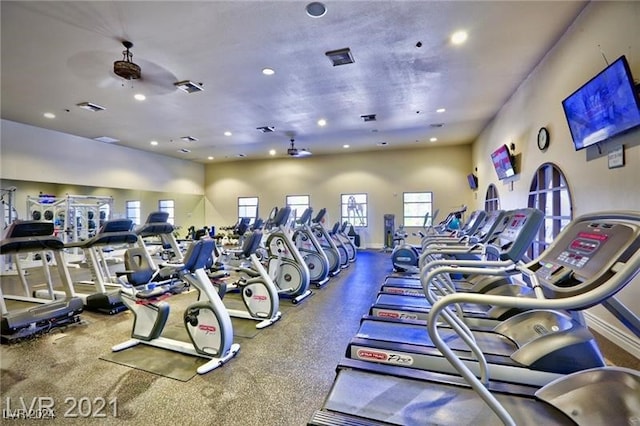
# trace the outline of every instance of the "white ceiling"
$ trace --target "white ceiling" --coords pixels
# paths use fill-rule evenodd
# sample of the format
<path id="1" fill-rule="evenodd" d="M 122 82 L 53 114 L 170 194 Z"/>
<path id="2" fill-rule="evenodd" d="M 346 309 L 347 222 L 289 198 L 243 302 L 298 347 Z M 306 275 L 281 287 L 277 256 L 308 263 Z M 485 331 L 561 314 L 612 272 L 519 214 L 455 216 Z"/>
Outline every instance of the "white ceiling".
<path id="1" fill-rule="evenodd" d="M 271 148 L 283 157 L 293 136 L 297 147 L 310 149 L 315 155 L 342 152 L 346 143 L 354 150 L 375 150 L 450 144 L 471 143 L 586 5 L 584 1 L 325 1 L 327 12 L 322 18 L 310 18 L 305 11 L 306 1 L 219 1 L 15 2 L 1 1 L 1 118 L 89 138 L 105 136 L 120 139 L 116 144 L 200 162 L 236 159 L 239 153 L 251 158 L 266 158 Z M 113 74 L 113 62 L 122 59 L 122 40 L 133 41 L 133 61 L 142 67 L 142 79 L 127 83 Z M 334 68 L 324 52 L 349 47 L 356 62 Z M 203 83 L 205 91 L 187 95 L 172 84 L 183 79 Z M 448 38 L 457 29 L 468 30 L 469 40 L 461 46 L 453 46 Z M 89 112 L 75 106 L 86 101 L 106 107 L 102 112 Z M 256 127 L 274 126 L 274 133 L 260 133 Z M 364 123 L 363 114 L 376 114 L 378 120 Z M 277 73 L 267 78 L 260 71 L 267 66 Z M 182 142 L 182 135 L 198 137 L 197 142 Z M 146 94 L 145 102 L 133 100 L 134 93 Z M 316 125 L 319 118 L 328 120 L 325 127 Z M 55 113 L 55 119 L 44 118 L 44 112 Z M 177 152 L 186 147 L 191 153 Z M 434 112 L 443 106 L 445 113 Z"/>

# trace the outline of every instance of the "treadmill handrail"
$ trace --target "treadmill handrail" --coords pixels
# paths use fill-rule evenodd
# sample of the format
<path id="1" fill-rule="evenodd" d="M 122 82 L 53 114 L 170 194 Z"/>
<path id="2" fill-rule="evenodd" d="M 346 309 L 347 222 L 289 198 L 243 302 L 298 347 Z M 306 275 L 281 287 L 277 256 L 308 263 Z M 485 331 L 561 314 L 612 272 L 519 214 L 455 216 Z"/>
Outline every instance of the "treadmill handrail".
<path id="1" fill-rule="evenodd" d="M 585 293 L 559 298 L 550 299 L 538 298 L 526 298 L 485 294 L 467 293 L 457 293 L 446 295 L 435 302 L 432 306 L 428 317 L 427 326 L 429 334 L 434 344 L 455 368 L 499 417 L 506 424 L 515 424 L 510 415 L 485 386 L 448 346 L 441 337 L 437 326 L 440 315 L 459 333 L 461 329 L 456 320 L 452 320 L 452 313 L 446 309 L 449 305 L 466 303 L 487 304 L 495 306 L 510 307 L 525 309 L 582 310 L 603 302 L 634 278 L 640 270 L 640 249 L 629 257 L 626 263 L 615 263 L 616 273 L 607 281 L 607 285 L 601 285 L 595 288 L 588 289 Z M 537 295 L 542 296 L 541 286 L 534 272 L 525 265 L 519 265 L 518 269 L 524 274 L 531 278 L 531 284 Z M 432 275 L 451 272 L 473 273 L 480 272 L 481 268 L 453 268 L 444 266 L 432 270 Z M 476 343 L 464 338 L 465 332 L 461 336 L 475 354 L 479 349 Z M 635 221 L 640 221 L 640 213 L 626 218 Z M 590 220 L 601 220 L 602 216 L 594 216 Z M 583 217 L 575 221 L 590 221 Z M 479 355 L 484 360 L 484 356 L 480 350 Z"/>

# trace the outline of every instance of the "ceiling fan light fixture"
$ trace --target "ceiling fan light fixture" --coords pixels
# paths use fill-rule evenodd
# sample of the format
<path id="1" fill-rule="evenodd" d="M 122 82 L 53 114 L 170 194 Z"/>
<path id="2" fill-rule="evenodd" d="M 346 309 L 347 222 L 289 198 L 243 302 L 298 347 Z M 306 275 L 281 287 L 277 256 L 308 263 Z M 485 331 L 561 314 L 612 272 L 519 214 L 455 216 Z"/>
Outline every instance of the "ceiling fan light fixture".
<path id="1" fill-rule="evenodd" d="M 202 83 L 198 83 L 188 80 L 184 80 L 186 81 L 182 81 L 174 83 L 175 86 L 186 93 L 190 94 L 192 93 L 196 93 L 204 90 L 202 86 Z"/>
<path id="2" fill-rule="evenodd" d="M 130 49 L 134 44 L 128 41 L 123 41 L 122 43 L 126 50 L 123 53 L 123 59 L 118 61 L 114 61 L 114 73 L 118 76 L 126 80 L 133 80 L 141 78 L 141 70 L 140 66 L 132 62 L 133 55 L 130 51 Z"/>

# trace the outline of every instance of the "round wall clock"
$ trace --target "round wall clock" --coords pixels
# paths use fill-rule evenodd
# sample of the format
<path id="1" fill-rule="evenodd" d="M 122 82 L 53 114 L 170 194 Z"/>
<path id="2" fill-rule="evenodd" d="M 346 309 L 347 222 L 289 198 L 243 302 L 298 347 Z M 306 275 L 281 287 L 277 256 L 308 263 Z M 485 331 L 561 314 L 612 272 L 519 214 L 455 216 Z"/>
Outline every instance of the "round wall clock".
<path id="1" fill-rule="evenodd" d="M 545 150 L 549 145 L 550 140 L 549 133 L 546 127 L 541 127 L 539 130 L 537 138 L 537 144 L 539 149 L 541 150 Z"/>

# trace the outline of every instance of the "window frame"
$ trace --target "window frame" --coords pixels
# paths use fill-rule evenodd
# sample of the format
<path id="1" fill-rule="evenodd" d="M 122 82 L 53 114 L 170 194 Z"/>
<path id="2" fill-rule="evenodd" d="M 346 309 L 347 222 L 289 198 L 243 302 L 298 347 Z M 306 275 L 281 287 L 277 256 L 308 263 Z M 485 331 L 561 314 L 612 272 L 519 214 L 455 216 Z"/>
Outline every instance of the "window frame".
<path id="1" fill-rule="evenodd" d="M 369 224 L 368 217 L 368 193 L 342 193 L 340 199 L 340 218 L 341 223 L 348 222 L 355 228 L 367 228 Z M 353 223 L 356 221 L 352 221 L 352 215 L 350 213 L 354 208 L 357 210 L 353 216 L 354 220 L 358 218 L 358 211 L 360 208 L 361 212 L 360 221 L 357 223 Z M 357 202 L 357 199 L 364 197 L 364 203 Z M 356 203 L 356 207 L 352 207 L 352 203 Z M 350 200 L 353 196 L 353 201 Z M 364 204 L 364 209 L 361 208 Z"/>
<path id="2" fill-rule="evenodd" d="M 250 218 L 249 225 L 253 225 L 259 213 L 259 196 L 239 196 L 237 199 L 237 204 L 238 222 L 243 218 Z M 253 216 L 247 215 L 242 215 L 242 211 L 253 207 L 255 209 L 255 213 Z M 241 200 L 255 201 L 255 204 L 241 204 Z"/>
<path id="3" fill-rule="evenodd" d="M 169 215 L 167 221 L 169 223 L 173 225 L 175 225 L 175 200 L 173 199 L 162 199 L 158 200 L 158 210 L 160 211 L 167 212 Z M 166 206 L 164 205 L 165 203 L 170 204 L 170 206 Z"/>
<path id="4" fill-rule="evenodd" d="M 433 191 L 410 191 L 406 192 L 403 192 L 403 227 L 423 227 L 429 225 L 424 223 L 428 213 L 431 223 L 433 220 L 433 208 L 434 202 Z M 423 204 L 428 205 L 422 214 L 414 216 L 407 216 L 407 207 L 415 205 L 419 206 Z M 407 195 L 428 195 L 429 201 L 407 201 Z"/>
<path id="5" fill-rule="evenodd" d="M 543 224 L 527 253 L 529 259 L 535 259 L 545 250 L 573 218 L 573 198 L 565 174 L 555 163 L 547 162 L 539 166 L 534 173 L 530 184 L 528 196 L 528 206 L 541 210 L 545 215 Z M 563 205 L 563 201 L 569 202 L 568 209 Z M 568 211 L 568 214 L 562 213 Z"/>

